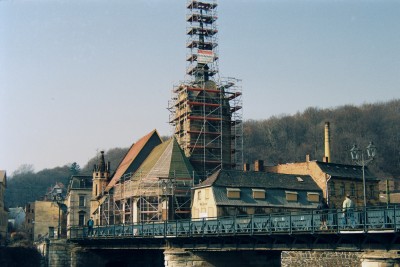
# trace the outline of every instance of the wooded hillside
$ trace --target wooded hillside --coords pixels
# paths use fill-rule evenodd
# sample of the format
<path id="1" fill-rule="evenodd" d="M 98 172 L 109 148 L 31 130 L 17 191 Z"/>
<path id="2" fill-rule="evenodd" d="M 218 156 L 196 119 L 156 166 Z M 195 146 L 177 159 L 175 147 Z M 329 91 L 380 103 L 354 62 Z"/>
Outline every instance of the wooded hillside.
<path id="1" fill-rule="evenodd" d="M 389 102 L 363 105 L 358 107 L 350 105 L 329 109 L 309 108 L 294 115 L 286 115 L 276 116 L 263 120 L 249 120 L 244 122 L 244 161 L 251 163 L 258 159 L 264 160 L 266 164 L 271 164 L 301 161 L 305 161 L 306 154 L 310 154 L 312 159 L 322 160 L 324 149 L 324 123 L 329 120 L 331 127 L 331 154 L 332 162 L 350 164 L 351 160 L 349 151 L 354 143 L 364 149 L 370 141 L 374 142 L 378 150 L 377 158 L 368 166 L 381 178 L 400 177 L 400 100 L 394 100 Z M 52 169 L 46 169 L 36 173 L 28 169 L 17 173 L 10 177 L 6 191 L 6 207 L 24 206 L 26 202 L 36 200 L 43 196 L 48 188 L 58 182 L 68 185 L 68 181 L 74 170 L 68 165 Z M 111 162 L 111 170 L 115 169 L 129 148 L 115 148 L 105 152 L 106 160 Z M 90 175 L 97 160 L 95 155 L 79 172 L 83 175 Z"/>
<path id="2" fill-rule="evenodd" d="M 351 164 L 351 159 L 349 151 L 355 143 L 363 150 L 372 140 L 377 147 L 377 159 L 370 164 L 370 168 L 378 174 L 393 177 L 400 177 L 400 100 L 394 100 L 386 103 L 366 104 L 359 107 L 348 105 L 332 109 L 326 109 L 310 108 L 293 116 L 279 116 L 260 121 L 249 120 L 244 123 L 244 157 L 249 163 L 257 159 L 263 159 L 267 164 L 271 164 L 301 161 L 305 161 L 306 154 L 310 154 L 312 159 L 322 160 L 324 149 L 324 125 L 326 121 L 330 121 L 331 131 L 331 161 L 337 163 Z"/>

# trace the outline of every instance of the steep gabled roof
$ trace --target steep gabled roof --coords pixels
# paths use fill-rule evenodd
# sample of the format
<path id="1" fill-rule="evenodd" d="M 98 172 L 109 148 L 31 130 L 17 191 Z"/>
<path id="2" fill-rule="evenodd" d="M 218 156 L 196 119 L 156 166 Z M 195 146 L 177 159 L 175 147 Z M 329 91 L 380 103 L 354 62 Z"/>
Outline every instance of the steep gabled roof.
<path id="1" fill-rule="evenodd" d="M 140 172 L 144 173 L 147 177 L 158 178 L 165 178 L 169 177 L 182 178 L 188 178 L 193 177 L 194 169 L 178 144 L 175 138 L 172 138 L 154 148 L 150 154 L 142 164 L 138 170 Z"/>
<path id="2" fill-rule="evenodd" d="M 143 137 L 131 146 L 131 147 L 126 154 L 117 168 L 111 180 L 107 186 L 105 190 L 107 192 L 119 181 L 122 176 L 128 173 L 132 173 L 136 172 L 152 151 L 158 145 L 162 144 L 162 141 L 157 131 L 153 129 L 153 131 Z"/>
<path id="3" fill-rule="evenodd" d="M 362 179 L 362 168 L 361 166 L 340 164 L 321 162 L 317 161 L 317 164 L 322 171 L 328 174 L 333 177 L 340 178 L 349 178 Z M 369 171 L 369 170 L 365 165 L 365 178 L 369 180 L 378 180 L 378 179 L 373 173 Z"/>

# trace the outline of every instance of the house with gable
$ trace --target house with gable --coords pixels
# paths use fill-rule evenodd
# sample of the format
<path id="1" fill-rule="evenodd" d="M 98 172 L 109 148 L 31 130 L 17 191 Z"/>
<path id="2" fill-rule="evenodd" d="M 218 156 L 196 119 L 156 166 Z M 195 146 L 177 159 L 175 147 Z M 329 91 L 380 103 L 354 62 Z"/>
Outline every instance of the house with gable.
<path id="1" fill-rule="evenodd" d="M 309 175 L 297 175 L 281 174 L 258 171 L 220 170 L 215 173 L 198 185 L 193 188 L 192 219 L 228 216 L 260 214 L 267 214 L 273 212 L 278 212 L 316 209 L 323 192 Z"/>
<path id="2" fill-rule="evenodd" d="M 313 160 L 312 162 L 307 155 L 306 161 L 304 162 L 281 164 L 274 166 L 266 167 L 266 171 L 283 174 L 302 175 L 307 175 L 311 176 L 318 186 L 322 189 L 324 198 L 326 199 L 331 209 L 332 208 L 341 208 L 344 199 L 347 194 L 350 194 L 351 198 L 355 201 L 356 206 L 362 207 L 364 197 L 363 174 L 362 166 L 324 162 Z M 379 204 L 379 179 L 365 166 L 365 186 L 367 205 L 375 205 Z"/>

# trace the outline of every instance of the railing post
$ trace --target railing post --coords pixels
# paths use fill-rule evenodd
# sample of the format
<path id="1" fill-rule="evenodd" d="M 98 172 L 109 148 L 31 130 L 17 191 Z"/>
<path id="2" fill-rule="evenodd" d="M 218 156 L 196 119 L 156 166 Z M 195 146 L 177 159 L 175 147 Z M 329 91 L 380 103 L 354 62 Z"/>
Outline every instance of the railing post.
<path id="1" fill-rule="evenodd" d="M 235 236 L 236 234 L 236 215 L 232 218 L 234 218 L 233 223 L 233 229 Z"/>
<path id="2" fill-rule="evenodd" d="M 339 211 L 338 213 L 339 209 L 336 209 L 336 232 L 339 233 L 339 219 L 340 221 L 339 216 Z"/>
<path id="3" fill-rule="evenodd" d="M 202 221 L 202 226 L 201 231 L 202 229 L 202 234 L 204 237 L 205 233 L 205 227 L 206 229 L 205 224 L 205 220 L 203 216 Z"/>
<path id="4" fill-rule="evenodd" d="M 164 238 L 166 238 L 167 232 L 167 221 L 164 221 Z"/>
<path id="5" fill-rule="evenodd" d="M 154 220 L 152 223 L 152 234 L 154 238 L 155 235 L 155 231 Z"/>
<path id="6" fill-rule="evenodd" d="M 142 220 L 141 223 L 141 236 L 144 237 L 144 224 Z"/>
<path id="7" fill-rule="evenodd" d="M 395 204 L 393 209 L 394 219 L 394 229 L 397 233 L 397 225 L 396 210 L 396 206 Z"/>
<path id="8" fill-rule="evenodd" d="M 254 232 L 254 228 L 253 221 L 254 217 L 253 213 L 250 217 L 250 225 L 251 229 L 250 227 L 251 234 L 252 236 Z"/>
<path id="9" fill-rule="evenodd" d="M 289 215 L 289 234 L 292 234 L 292 212 L 290 212 Z"/>
<path id="10" fill-rule="evenodd" d="M 364 215 L 363 213 L 364 217 L 364 227 L 363 225 L 364 229 L 364 232 L 367 232 L 367 208 L 365 205 L 364 210 Z"/>
<path id="11" fill-rule="evenodd" d="M 216 233 L 218 237 L 220 235 L 221 229 L 222 228 L 220 222 L 219 217 L 216 218 L 217 222 L 217 233 Z"/>
<path id="12" fill-rule="evenodd" d="M 269 213 L 269 234 L 272 234 L 272 222 L 271 213 Z"/>
<path id="13" fill-rule="evenodd" d="M 311 223 L 310 221 L 311 225 L 311 233 L 313 234 L 315 233 L 315 229 L 314 214 L 314 210 L 312 210 L 311 213 Z"/>
<path id="14" fill-rule="evenodd" d="M 176 224 L 175 222 L 176 227 L 175 231 L 176 233 L 176 237 L 178 237 L 178 220 L 175 220 Z"/>

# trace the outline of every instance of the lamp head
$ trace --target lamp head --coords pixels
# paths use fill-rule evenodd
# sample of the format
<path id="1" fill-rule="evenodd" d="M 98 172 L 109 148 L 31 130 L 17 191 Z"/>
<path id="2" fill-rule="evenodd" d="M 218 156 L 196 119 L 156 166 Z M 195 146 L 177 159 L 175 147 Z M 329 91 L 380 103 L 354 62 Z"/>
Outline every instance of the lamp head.
<path id="1" fill-rule="evenodd" d="M 358 160 L 360 159 L 360 155 L 361 151 L 360 150 L 357 146 L 358 145 L 354 144 L 350 151 L 351 155 L 353 161 Z"/>
<path id="2" fill-rule="evenodd" d="M 376 155 L 376 146 L 372 143 L 374 142 L 370 142 L 368 146 L 367 147 L 367 154 L 369 158 L 374 158 Z"/>

